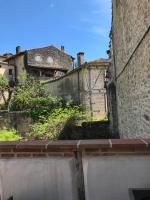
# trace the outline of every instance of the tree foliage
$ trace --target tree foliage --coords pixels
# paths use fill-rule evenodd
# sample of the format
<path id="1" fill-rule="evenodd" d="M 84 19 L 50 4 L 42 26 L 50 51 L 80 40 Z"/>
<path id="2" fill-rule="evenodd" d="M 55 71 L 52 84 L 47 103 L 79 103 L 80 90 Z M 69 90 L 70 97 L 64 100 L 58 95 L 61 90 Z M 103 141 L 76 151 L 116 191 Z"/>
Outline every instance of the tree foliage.
<path id="1" fill-rule="evenodd" d="M 17 141 L 22 139 L 20 135 L 14 130 L 0 130 L 0 141 Z"/>
<path id="2" fill-rule="evenodd" d="M 70 119 L 74 119 L 77 117 L 78 118 L 82 116 L 82 112 L 80 107 L 69 105 L 65 105 L 67 106 L 52 109 L 50 113 L 49 113 L 47 117 L 44 117 L 44 116 L 35 123 L 36 124 L 31 125 L 29 133 L 26 134 L 27 138 L 32 139 L 38 139 L 38 140 L 42 139 L 47 140 L 47 139 L 52 140 L 58 140 L 63 131 L 67 126 L 73 126 L 75 121 L 76 120 L 72 120 L 74 121 L 70 123 Z"/>
<path id="3" fill-rule="evenodd" d="M 54 140 L 59 138 L 59 136 L 67 124 L 69 119 L 75 116 L 79 116 L 82 115 L 81 109 L 78 107 L 73 105 L 71 101 L 70 102 L 66 102 L 61 99 L 62 98 L 48 96 L 48 95 L 44 87 L 40 82 L 40 81 L 32 77 L 28 77 L 23 84 L 21 84 L 15 87 L 13 95 L 11 101 L 10 107 L 12 111 L 27 111 L 27 113 L 31 116 L 35 123 L 31 125 L 29 133 L 26 134 L 26 138 L 33 139 L 50 139 Z"/>
<path id="4" fill-rule="evenodd" d="M 46 92 L 43 85 L 41 84 L 39 80 L 38 80 L 33 77 L 28 77 L 25 81 L 24 83 L 20 84 L 19 85 L 15 87 L 12 99 L 11 98 L 11 102 L 10 109 L 14 111 L 27 110 L 31 109 L 31 108 L 35 107 L 35 103 L 39 103 L 35 101 L 37 101 L 37 99 L 42 98 L 46 98 L 47 96 Z"/>
<path id="5" fill-rule="evenodd" d="M 9 85 L 9 83 L 7 79 L 2 75 L 0 75 L 0 94 L 3 99 L 5 106 L 6 107 L 8 107 L 9 101 L 10 101 L 13 90 L 12 89 Z"/>

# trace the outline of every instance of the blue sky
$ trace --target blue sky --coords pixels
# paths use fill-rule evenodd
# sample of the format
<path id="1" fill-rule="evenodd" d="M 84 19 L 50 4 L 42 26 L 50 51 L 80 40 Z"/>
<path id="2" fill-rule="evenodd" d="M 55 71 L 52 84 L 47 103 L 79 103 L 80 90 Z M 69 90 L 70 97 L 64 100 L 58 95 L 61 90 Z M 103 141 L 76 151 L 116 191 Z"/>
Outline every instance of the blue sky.
<path id="1" fill-rule="evenodd" d="M 91 60 L 100 57 L 107 57 L 106 52 L 108 48 L 109 42 L 109 35 L 111 23 L 111 0 L 0 0 L 0 6 L 1 10 L 0 15 L 1 22 L 0 35 L 0 53 L 10 52 L 14 52 L 17 45 L 21 45 L 22 50 L 44 46 L 50 45 L 52 44 L 58 47 L 64 44 L 66 52 L 76 57 L 77 52 L 81 51 L 85 52 L 85 56 L 86 60 Z"/>

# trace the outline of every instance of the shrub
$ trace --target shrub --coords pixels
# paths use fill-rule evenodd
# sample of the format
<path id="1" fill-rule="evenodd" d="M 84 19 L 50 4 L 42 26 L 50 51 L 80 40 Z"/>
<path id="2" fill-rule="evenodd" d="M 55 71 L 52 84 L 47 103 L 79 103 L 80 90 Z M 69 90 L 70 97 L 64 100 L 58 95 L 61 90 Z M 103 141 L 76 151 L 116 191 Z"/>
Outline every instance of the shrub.
<path id="1" fill-rule="evenodd" d="M 62 132 L 65 126 L 69 126 L 69 124 L 67 124 L 70 118 L 77 116 L 81 116 L 82 114 L 81 110 L 79 107 L 73 106 L 67 106 L 64 108 L 56 108 L 52 110 L 47 118 L 42 118 L 44 119 L 40 121 L 42 122 L 34 123 L 36 124 L 32 125 L 30 130 L 28 134 L 27 132 L 27 136 L 28 138 L 41 139 L 47 139 L 54 140 L 58 139 L 58 138 Z"/>
<path id="2" fill-rule="evenodd" d="M 29 111 L 31 117 L 35 120 L 42 120 L 44 116 L 44 120 L 46 116 L 48 116 L 51 111 L 56 108 L 60 108 L 64 106 L 64 103 L 62 99 L 57 97 L 46 97 L 48 98 L 42 97 L 39 97 L 32 99 L 32 105 L 30 109 L 30 113 Z"/>
<path id="3" fill-rule="evenodd" d="M 17 141 L 21 139 L 21 135 L 20 137 L 15 130 L 1 130 L 0 133 L 0 141 Z"/>
<path id="4" fill-rule="evenodd" d="M 33 77 L 28 77 L 25 81 L 24 83 L 19 85 L 14 88 L 14 93 L 10 103 L 10 109 L 14 111 L 28 110 L 29 109 L 33 107 L 34 100 L 37 98 L 41 97 L 46 98 L 47 96 L 46 92 L 43 85 L 41 84 L 39 80 L 38 80 Z"/>
<path id="5" fill-rule="evenodd" d="M 34 120 L 35 124 L 31 125 L 30 131 L 26 135 L 27 138 L 38 139 L 57 139 L 61 133 L 71 117 L 78 116 L 82 115 L 81 109 L 78 107 L 73 105 L 72 101 L 68 102 L 64 102 L 61 98 L 55 97 L 49 97 L 46 92 L 46 91 L 39 81 L 32 77 L 29 77 L 24 83 L 15 87 L 14 93 L 11 102 L 10 106 L 11 110 L 16 111 L 27 111 L 27 112 Z"/>

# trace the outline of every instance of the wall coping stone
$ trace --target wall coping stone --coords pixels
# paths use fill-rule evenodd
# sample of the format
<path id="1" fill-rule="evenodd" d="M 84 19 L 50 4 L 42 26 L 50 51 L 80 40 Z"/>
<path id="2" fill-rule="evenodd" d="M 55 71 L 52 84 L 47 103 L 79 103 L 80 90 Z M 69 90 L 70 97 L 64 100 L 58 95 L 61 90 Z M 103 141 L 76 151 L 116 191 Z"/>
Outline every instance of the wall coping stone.
<path id="1" fill-rule="evenodd" d="M 17 157 L 42 157 L 55 155 L 66 156 L 74 156 L 76 152 L 81 152 L 82 154 L 91 155 L 111 155 L 122 154 L 141 155 L 146 154 L 150 155 L 150 139 L 103 139 L 101 140 L 68 140 L 61 141 L 63 140 L 53 141 L 30 141 L 8 142 L 0 142 L 0 157 L 4 158 Z"/>

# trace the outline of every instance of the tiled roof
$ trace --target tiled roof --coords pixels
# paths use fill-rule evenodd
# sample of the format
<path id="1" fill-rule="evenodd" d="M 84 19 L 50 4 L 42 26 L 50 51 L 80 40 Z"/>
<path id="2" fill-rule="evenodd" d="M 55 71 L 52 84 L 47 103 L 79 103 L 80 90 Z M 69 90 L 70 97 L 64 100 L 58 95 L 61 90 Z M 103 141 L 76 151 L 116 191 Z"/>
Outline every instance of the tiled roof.
<path id="1" fill-rule="evenodd" d="M 95 64 L 106 63 L 110 63 L 110 59 L 99 58 L 88 62 L 86 63 L 91 64 L 97 63 Z"/>
<path id="2" fill-rule="evenodd" d="M 62 50 L 58 48 L 53 45 L 49 45 L 51 46 L 45 46 L 37 48 L 27 49 L 27 51 L 32 51 L 33 50 L 46 48 L 51 47 L 56 49 L 67 56 L 68 56 L 74 59 L 71 55 L 68 54 L 64 51 L 65 52 L 61 51 Z"/>

